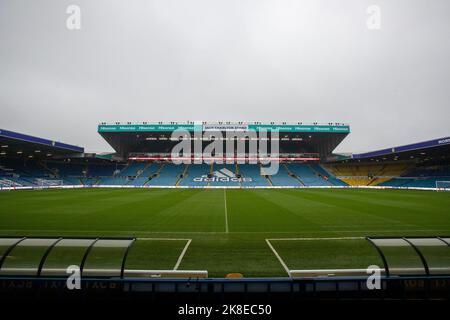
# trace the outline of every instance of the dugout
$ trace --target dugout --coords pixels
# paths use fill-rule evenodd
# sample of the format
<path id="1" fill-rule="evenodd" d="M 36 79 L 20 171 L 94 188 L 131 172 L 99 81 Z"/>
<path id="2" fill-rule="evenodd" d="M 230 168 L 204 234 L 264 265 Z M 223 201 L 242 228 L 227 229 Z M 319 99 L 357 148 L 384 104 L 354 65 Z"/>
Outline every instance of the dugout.
<path id="1" fill-rule="evenodd" d="M 87 238 L 53 237 L 2 237 L 0 240 L 0 276 L 22 276 L 43 277 L 48 276 L 53 277 L 68 276 L 67 269 L 70 265 L 79 267 L 82 277 L 98 276 L 107 277 L 124 277 L 124 269 L 129 249 L 133 244 L 136 238 Z"/>
<path id="2" fill-rule="evenodd" d="M 69 265 L 80 266 L 82 286 L 83 290 L 79 293 L 95 297 L 104 297 L 105 292 L 120 297 L 134 297 L 165 301 L 173 298 L 175 302 L 182 298 L 199 299 L 198 301 L 214 299 L 221 301 L 228 296 L 239 299 L 260 297 L 283 301 L 287 299 L 321 298 L 371 298 L 378 299 L 441 298 L 448 299 L 450 292 L 450 236 L 440 237 L 370 237 L 366 238 L 379 253 L 384 265 L 381 271 L 381 290 L 367 290 L 367 274 L 365 269 L 356 275 L 357 269 L 341 270 L 325 275 L 319 270 L 314 270 L 314 277 L 304 274 L 306 270 L 291 270 L 291 277 L 279 278 L 241 278 L 237 279 L 209 278 L 207 271 L 157 270 L 125 270 L 128 253 L 135 242 L 136 238 L 81 238 L 59 237 L 0 237 L 0 296 L 29 294 L 38 296 L 45 295 L 71 298 L 65 285 L 68 276 L 66 272 Z"/>
<path id="3" fill-rule="evenodd" d="M 446 236 L 438 237 L 367 237 L 367 239 L 376 249 L 380 255 L 384 265 L 384 272 L 387 277 L 392 276 L 398 276 L 421 275 L 425 276 L 446 275 L 450 275 L 450 237 Z"/>
<path id="4" fill-rule="evenodd" d="M 381 258 L 382 265 L 376 266 L 370 266 L 371 271 L 377 266 L 382 276 L 386 278 L 392 278 L 414 276 L 424 277 L 437 276 L 450 276 L 450 236 L 437 236 L 435 237 L 366 237 L 366 240 L 370 242 Z M 366 276 L 370 273 L 367 268 L 351 269 L 324 269 L 302 270 L 289 270 L 289 273 L 292 278 L 306 278 Z"/>
<path id="5" fill-rule="evenodd" d="M 206 270 L 147 270 L 125 269 L 129 252 L 137 238 L 113 237 L 84 238 L 66 237 L 0 237 L 0 278 L 17 277 L 40 278 L 68 278 L 68 267 L 74 266 L 79 268 L 81 278 L 112 278 L 116 279 L 133 278 L 158 278 L 162 277 L 177 278 L 203 278 L 209 276 Z"/>

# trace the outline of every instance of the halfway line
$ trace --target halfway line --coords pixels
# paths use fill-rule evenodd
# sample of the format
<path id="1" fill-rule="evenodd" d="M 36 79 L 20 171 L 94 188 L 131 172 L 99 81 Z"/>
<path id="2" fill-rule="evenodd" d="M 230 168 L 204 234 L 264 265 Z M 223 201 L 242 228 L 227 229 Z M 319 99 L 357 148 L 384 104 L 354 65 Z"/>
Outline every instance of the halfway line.
<path id="1" fill-rule="evenodd" d="M 224 187 L 224 203 L 225 219 L 225 232 L 227 233 L 229 232 L 228 223 L 228 218 L 227 205 L 226 194 L 226 190 Z"/>

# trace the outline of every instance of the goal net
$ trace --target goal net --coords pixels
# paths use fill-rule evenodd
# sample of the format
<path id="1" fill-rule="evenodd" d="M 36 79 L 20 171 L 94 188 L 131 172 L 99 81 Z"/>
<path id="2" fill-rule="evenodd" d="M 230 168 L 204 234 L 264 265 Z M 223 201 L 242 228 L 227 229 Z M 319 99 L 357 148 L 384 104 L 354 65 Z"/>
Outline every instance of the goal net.
<path id="1" fill-rule="evenodd" d="M 63 180 L 49 179 L 36 179 L 36 183 L 38 187 L 39 188 L 40 188 L 57 187 L 63 186 Z"/>
<path id="2" fill-rule="evenodd" d="M 436 181 L 436 190 L 444 190 L 442 191 L 449 190 L 450 192 L 450 181 Z"/>

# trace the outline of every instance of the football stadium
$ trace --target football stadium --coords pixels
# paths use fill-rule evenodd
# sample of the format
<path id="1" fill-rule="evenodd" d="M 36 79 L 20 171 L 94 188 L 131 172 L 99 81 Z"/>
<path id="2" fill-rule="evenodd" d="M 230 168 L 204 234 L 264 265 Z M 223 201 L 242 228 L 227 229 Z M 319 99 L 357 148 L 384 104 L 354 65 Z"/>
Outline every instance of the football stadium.
<path id="1" fill-rule="evenodd" d="M 86 286 L 93 281 L 126 285 L 127 290 L 154 294 L 172 292 L 200 295 L 206 293 L 239 295 L 243 293 L 313 295 L 374 296 L 449 297 L 450 256 L 450 136 L 359 154 L 340 154 L 332 152 L 350 133 L 350 125 L 338 123 L 185 122 L 118 123 L 99 123 L 97 132 L 114 149 L 114 153 L 86 153 L 82 147 L 6 130 L 0 130 L 0 275 L 3 290 L 24 290 L 11 285 L 11 281 L 58 279 L 65 283 L 68 266 L 79 266 Z M 368 291 L 366 283 L 368 266 L 378 266 L 383 284 L 380 290 Z M 184 143 L 185 153 L 172 153 L 178 143 Z M 263 157 L 260 150 L 265 143 L 271 146 Z M 252 142 L 259 147 L 256 154 L 249 152 Z M 276 162 L 278 167 L 275 173 L 266 168 Z M 214 148 L 208 157 L 204 152 L 212 143 Z M 197 143 L 202 153 L 193 152 Z M 238 141 L 244 147 L 238 153 Z"/>
<path id="2" fill-rule="evenodd" d="M 0 303 L 3 310 L 61 319 L 81 313 L 78 319 L 112 317 L 161 319 L 279 318 L 323 317 L 329 311 L 335 319 L 342 306 L 346 318 L 391 315 L 384 305 L 408 305 L 400 310 L 403 317 L 424 305 L 429 318 L 439 317 L 438 306 L 450 302 L 450 41 L 450 0 L 345 0 L 129 0 L 46 0 L 32 1 L 0 0 Z"/>

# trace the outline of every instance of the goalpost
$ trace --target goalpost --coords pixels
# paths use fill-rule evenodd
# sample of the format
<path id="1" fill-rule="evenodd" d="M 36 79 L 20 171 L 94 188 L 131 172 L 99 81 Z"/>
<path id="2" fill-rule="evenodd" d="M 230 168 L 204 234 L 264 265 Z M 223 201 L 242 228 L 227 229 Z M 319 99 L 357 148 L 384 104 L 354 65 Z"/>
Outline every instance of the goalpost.
<path id="1" fill-rule="evenodd" d="M 42 189 L 52 187 L 59 187 L 63 186 L 63 180 L 49 179 L 36 179 L 37 185 L 38 185 L 37 189 Z"/>
<path id="2" fill-rule="evenodd" d="M 450 181 L 436 181 L 436 190 L 439 191 L 450 191 Z"/>

